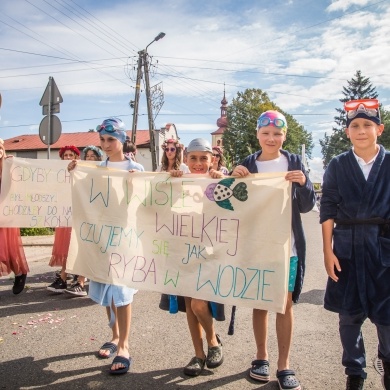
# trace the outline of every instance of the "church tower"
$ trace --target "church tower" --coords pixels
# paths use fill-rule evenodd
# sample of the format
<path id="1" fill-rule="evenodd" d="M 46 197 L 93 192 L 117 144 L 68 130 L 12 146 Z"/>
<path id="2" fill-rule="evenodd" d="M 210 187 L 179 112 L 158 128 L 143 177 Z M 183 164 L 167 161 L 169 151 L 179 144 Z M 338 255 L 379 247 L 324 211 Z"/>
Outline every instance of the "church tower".
<path id="1" fill-rule="evenodd" d="M 226 100 L 225 93 L 225 86 L 224 89 L 224 93 L 223 98 L 221 102 L 221 115 L 218 119 L 216 123 L 218 127 L 218 129 L 212 133 L 211 132 L 212 138 L 212 146 L 216 146 L 223 147 L 223 145 L 222 136 L 227 127 L 228 122 L 227 121 L 227 109 L 228 101 Z"/>

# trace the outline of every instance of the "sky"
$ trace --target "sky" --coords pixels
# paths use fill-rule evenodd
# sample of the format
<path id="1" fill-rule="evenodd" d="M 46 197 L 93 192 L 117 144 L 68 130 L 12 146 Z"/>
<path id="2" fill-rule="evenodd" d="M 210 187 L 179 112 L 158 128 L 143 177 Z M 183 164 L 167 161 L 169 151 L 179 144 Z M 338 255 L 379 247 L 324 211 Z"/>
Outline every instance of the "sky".
<path id="1" fill-rule="evenodd" d="M 58 116 L 64 132 L 81 132 L 93 129 L 107 117 L 119 116 L 130 130 L 134 112 L 128 103 L 134 99 L 138 52 L 153 42 L 147 49 L 151 59 L 150 85 L 163 88 L 164 97 L 160 112 L 154 111 L 156 129 L 174 123 L 185 146 L 192 138 L 201 137 L 211 140 L 210 132 L 216 131 L 224 89 L 228 103 L 247 88 L 260 88 L 282 109 L 295 117 L 313 137 L 315 146 L 309 163 L 311 180 L 317 182 L 322 180 L 322 158 L 319 140 L 332 131 L 336 107 L 341 108 L 342 89 L 359 69 L 376 87 L 381 103 L 390 110 L 390 0 L 275 0 L 271 2 L 263 0 L 138 0 L 0 0 L 0 92 L 3 98 L 0 113 L 0 138 L 5 139 L 20 135 L 38 134 L 43 114 L 39 103 L 50 78 L 54 78 L 63 99 Z M 148 129 L 146 101 L 143 82 L 141 85 L 138 129 Z M 162 40 L 152 42 L 161 31 L 167 34 Z"/>

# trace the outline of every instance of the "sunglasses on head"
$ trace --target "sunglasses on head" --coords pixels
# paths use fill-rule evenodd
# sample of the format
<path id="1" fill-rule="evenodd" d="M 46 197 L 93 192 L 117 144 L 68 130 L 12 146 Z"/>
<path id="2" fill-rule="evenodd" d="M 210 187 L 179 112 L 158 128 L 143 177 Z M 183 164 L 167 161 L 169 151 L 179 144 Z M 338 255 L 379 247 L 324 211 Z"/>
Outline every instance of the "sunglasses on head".
<path id="1" fill-rule="evenodd" d="M 282 119 L 278 118 L 273 119 L 273 120 L 265 116 L 266 117 L 259 118 L 257 125 L 258 128 L 265 127 L 271 124 L 278 128 L 282 128 L 286 127 L 286 123 Z"/>
<path id="2" fill-rule="evenodd" d="M 96 131 L 100 132 L 104 130 L 110 133 L 112 133 L 116 132 L 116 130 L 113 125 L 109 124 L 107 125 L 99 125 L 96 127 Z"/>
<path id="3" fill-rule="evenodd" d="M 366 109 L 370 110 L 371 109 L 375 109 L 379 107 L 379 101 L 376 99 L 360 99 L 358 100 L 352 100 L 344 103 L 344 107 L 345 111 L 352 111 L 358 109 L 362 104 Z"/>
<path id="4" fill-rule="evenodd" d="M 347 118 L 352 120 L 354 118 L 359 114 L 363 114 L 369 117 L 378 117 L 378 113 L 379 103 L 377 99 L 362 99 L 346 102 L 344 106 L 347 114 Z"/>
<path id="5" fill-rule="evenodd" d="M 170 152 L 175 152 L 176 150 L 176 148 L 174 147 L 167 147 L 166 146 L 165 151 Z"/>

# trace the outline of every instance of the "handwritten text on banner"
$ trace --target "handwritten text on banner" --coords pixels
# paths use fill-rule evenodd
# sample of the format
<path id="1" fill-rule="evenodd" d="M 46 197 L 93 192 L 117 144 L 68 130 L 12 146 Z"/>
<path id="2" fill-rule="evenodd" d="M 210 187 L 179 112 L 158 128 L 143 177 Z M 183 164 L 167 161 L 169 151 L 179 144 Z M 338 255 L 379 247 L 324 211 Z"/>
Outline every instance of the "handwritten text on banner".
<path id="1" fill-rule="evenodd" d="M 166 173 L 131 173 L 99 167 L 91 167 L 79 163 L 73 174 L 72 192 L 73 214 L 73 226 L 71 244 L 67 265 L 68 270 L 96 281 L 129 286 L 134 288 L 195 297 L 215 302 L 260 308 L 280 312 L 284 311 L 287 293 L 288 266 L 290 253 L 291 214 L 290 185 L 284 178 L 284 173 L 256 175 L 243 179 L 229 178 L 223 181 L 199 175 L 186 175 L 181 178 L 172 178 Z"/>
<path id="2" fill-rule="evenodd" d="M 67 169 L 69 161 L 27 159 L 12 157 L 4 160 L 1 186 L 0 203 L 0 227 L 46 227 L 71 226 L 72 222 L 70 175 Z"/>

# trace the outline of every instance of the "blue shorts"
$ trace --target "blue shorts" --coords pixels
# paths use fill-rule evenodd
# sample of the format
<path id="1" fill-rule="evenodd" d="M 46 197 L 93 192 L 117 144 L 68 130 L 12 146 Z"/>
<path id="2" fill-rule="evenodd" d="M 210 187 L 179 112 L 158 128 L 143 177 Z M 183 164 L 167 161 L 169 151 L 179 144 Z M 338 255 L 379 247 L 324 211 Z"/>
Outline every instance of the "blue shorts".
<path id="1" fill-rule="evenodd" d="M 297 273 L 298 258 L 297 256 L 294 256 L 290 257 L 289 275 L 288 286 L 288 290 L 289 292 L 293 292 L 295 287 L 295 284 Z"/>

